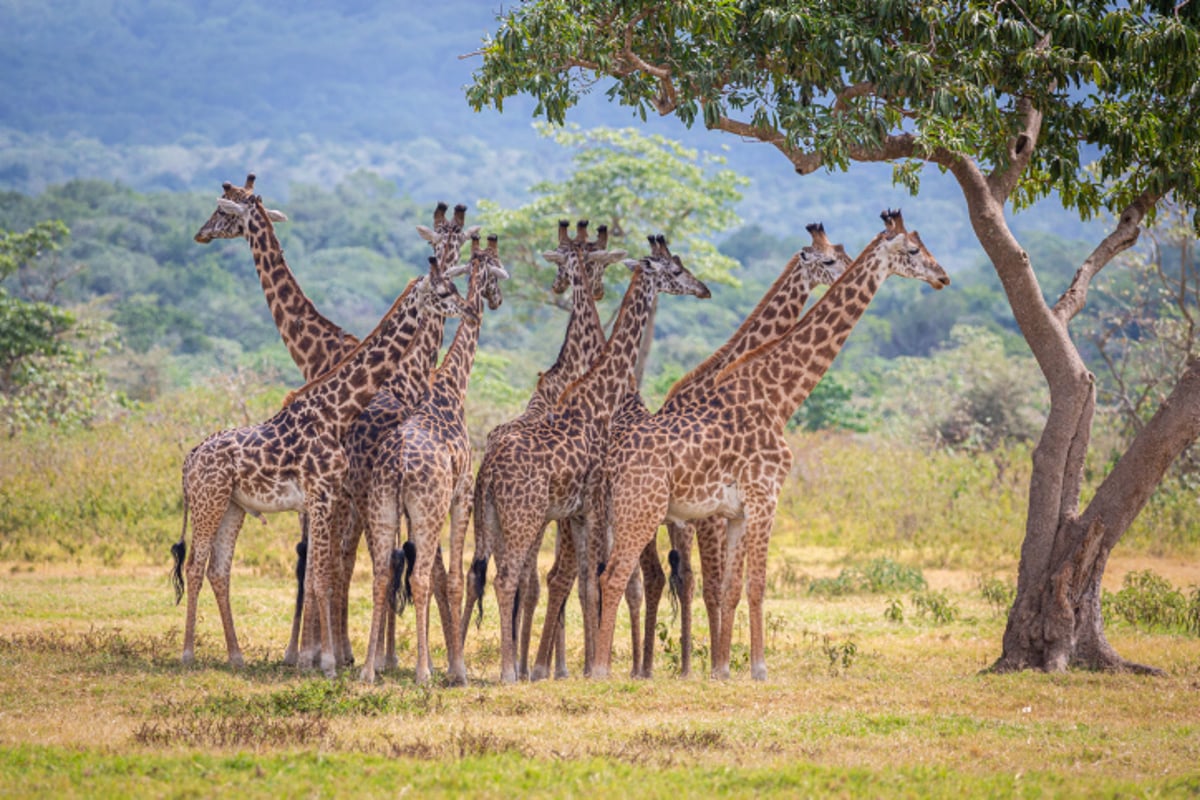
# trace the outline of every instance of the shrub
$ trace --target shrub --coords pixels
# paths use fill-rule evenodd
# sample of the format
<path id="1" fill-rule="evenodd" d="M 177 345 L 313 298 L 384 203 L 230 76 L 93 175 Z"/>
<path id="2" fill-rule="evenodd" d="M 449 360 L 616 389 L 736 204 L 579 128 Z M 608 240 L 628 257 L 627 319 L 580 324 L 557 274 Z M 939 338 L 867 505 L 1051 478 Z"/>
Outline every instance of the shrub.
<path id="1" fill-rule="evenodd" d="M 860 566 L 845 567 L 836 578 L 825 578 L 813 580 L 809 586 L 810 594 L 826 596 L 840 596 L 852 594 L 877 594 L 924 589 L 927 585 L 920 568 L 903 565 L 883 556 Z"/>
<path id="2" fill-rule="evenodd" d="M 1189 595 L 1176 588 L 1166 579 L 1149 570 L 1129 572 L 1124 578 L 1122 588 L 1116 593 L 1104 592 L 1102 596 L 1102 610 L 1105 618 L 1117 617 L 1134 626 L 1151 630 L 1186 633 L 1200 637 L 1200 586 L 1193 586 Z"/>

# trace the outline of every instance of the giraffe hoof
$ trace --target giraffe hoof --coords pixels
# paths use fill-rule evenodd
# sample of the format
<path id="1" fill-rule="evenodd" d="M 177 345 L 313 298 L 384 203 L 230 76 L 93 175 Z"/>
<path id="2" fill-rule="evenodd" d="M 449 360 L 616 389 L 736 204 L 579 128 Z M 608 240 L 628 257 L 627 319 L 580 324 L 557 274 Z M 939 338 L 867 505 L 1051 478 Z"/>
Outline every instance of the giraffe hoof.
<path id="1" fill-rule="evenodd" d="M 293 667 L 297 666 L 299 658 L 298 653 L 292 649 L 288 649 L 283 656 L 282 663 L 286 666 Z"/>
<path id="2" fill-rule="evenodd" d="M 752 679 L 756 681 L 765 681 L 767 678 L 767 670 L 765 664 L 763 665 L 755 665 L 752 667 L 751 674 Z"/>
<path id="3" fill-rule="evenodd" d="M 546 679 L 548 676 L 548 671 L 545 667 L 539 666 L 535 666 L 530 674 L 530 682 L 537 682 Z"/>
<path id="4" fill-rule="evenodd" d="M 722 667 L 714 667 L 712 671 L 712 679 L 726 681 L 730 679 L 730 671 L 728 666 Z"/>
<path id="5" fill-rule="evenodd" d="M 610 671 L 608 666 L 593 665 L 589 677 L 593 679 L 604 680 L 609 678 Z"/>
<path id="6" fill-rule="evenodd" d="M 368 666 L 364 666 L 360 673 L 360 682 L 370 685 L 375 683 L 376 679 L 375 672 Z"/>
<path id="7" fill-rule="evenodd" d="M 243 655 L 239 652 L 231 654 L 230 653 L 229 662 L 231 668 L 237 670 L 244 668 L 245 665 Z"/>
<path id="8" fill-rule="evenodd" d="M 192 666 L 195 661 L 194 653 L 191 651 L 184 651 L 182 655 L 181 662 L 184 666 Z"/>

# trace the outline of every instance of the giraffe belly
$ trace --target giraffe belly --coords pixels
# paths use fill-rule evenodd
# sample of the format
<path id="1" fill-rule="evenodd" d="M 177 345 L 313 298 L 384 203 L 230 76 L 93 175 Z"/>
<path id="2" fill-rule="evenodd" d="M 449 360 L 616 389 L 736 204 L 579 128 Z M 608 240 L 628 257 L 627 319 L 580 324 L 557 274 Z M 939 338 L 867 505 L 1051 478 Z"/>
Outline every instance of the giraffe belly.
<path id="1" fill-rule="evenodd" d="M 680 496 L 672 497 L 668 506 L 667 521 L 678 522 L 707 518 L 713 516 L 719 516 L 729 519 L 741 516 L 743 507 L 743 498 L 739 487 L 735 482 L 716 486 L 713 491 L 690 492 Z"/>
<path id="2" fill-rule="evenodd" d="M 289 482 L 261 488 L 251 487 L 238 487 L 233 493 L 233 501 L 250 514 L 273 513 L 304 510 L 304 492 L 298 483 Z"/>

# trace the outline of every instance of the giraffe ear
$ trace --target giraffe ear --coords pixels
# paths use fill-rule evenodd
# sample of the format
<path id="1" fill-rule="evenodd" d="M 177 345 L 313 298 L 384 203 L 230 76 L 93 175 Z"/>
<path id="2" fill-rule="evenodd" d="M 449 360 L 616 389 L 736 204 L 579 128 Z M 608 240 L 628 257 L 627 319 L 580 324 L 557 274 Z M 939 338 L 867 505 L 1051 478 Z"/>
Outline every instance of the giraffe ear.
<path id="1" fill-rule="evenodd" d="M 640 263 L 640 261 L 636 259 L 625 259 L 622 263 L 631 271 L 635 270 Z"/>
<path id="2" fill-rule="evenodd" d="M 434 231 L 426 226 L 422 225 L 417 225 L 416 227 L 417 231 L 422 238 L 431 244 L 436 242 L 436 235 Z"/>
<path id="3" fill-rule="evenodd" d="M 470 264 L 459 264 L 451 267 L 446 270 L 443 275 L 444 279 L 449 280 L 453 279 L 470 271 Z"/>
<path id="4" fill-rule="evenodd" d="M 246 212 L 246 207 L 241 204 L 223 197 L 217 200 L 218 209 L 224 213 L 236 215 L 244 215 Z"/>
<path id="5" fill-rule="evenodd" d="M 510 275 L 506 269 L 500 264 L 496 263 L 489 267 L 492 273 L 496 276 L 498 280 L 505 280 L 510 278 Z"/>
<path id="6" fill-rule="evenodd" d="M 284 222 L 288 221 L 288 217 L 283 212 L 273 209 L 267 209 L 266 211 L 268 219 L 274 222 Z"/>
<path id="7" fill-rule="evenodd" d="M 555 250 L 551 251 L 546 251 L 542 253 L 542 257 L 553 264 L 561 266 L 564 262 L 565 258 L 563 254 Z"/>

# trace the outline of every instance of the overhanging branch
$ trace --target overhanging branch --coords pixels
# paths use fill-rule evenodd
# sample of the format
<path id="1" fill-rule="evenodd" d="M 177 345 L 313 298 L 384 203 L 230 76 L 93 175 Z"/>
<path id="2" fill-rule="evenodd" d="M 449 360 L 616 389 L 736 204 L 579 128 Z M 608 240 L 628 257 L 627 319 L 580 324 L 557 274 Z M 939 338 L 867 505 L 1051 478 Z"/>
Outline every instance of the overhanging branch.
<path id="1" fill-rule="evenodd" d="M 1139 237 L 1140 223 L 1162 196 L 1145 191 L 1120 214 L 1117 226 L 1092 252 L 1076 272 L 1071 284 L 1055 304 L 1052 312 L 1064 326 L 1084 307 L 1091 281 L 1116 255 L 1133 246 Z"/>

